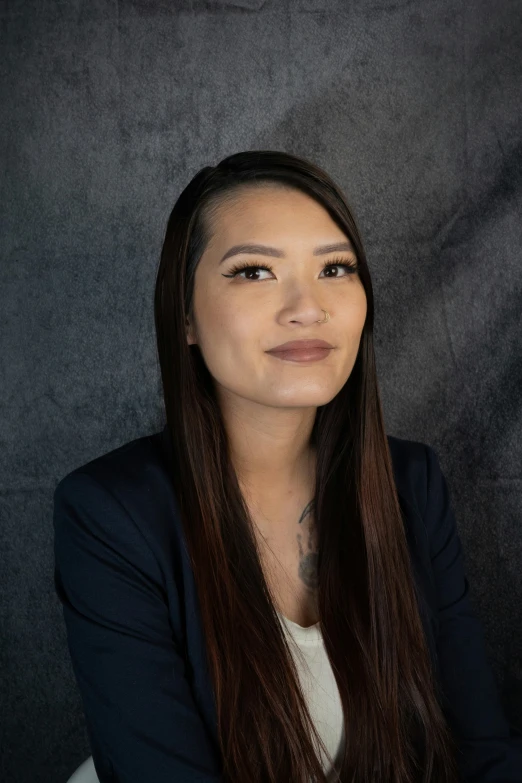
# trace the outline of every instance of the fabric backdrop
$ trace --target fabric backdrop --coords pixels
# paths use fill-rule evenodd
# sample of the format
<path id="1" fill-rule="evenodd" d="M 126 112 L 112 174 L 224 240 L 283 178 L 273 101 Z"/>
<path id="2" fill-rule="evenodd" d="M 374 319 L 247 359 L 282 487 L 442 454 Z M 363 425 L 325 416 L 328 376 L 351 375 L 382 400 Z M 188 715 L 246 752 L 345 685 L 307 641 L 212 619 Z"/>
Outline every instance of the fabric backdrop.
<path id="1" fill-rule="evenodd" d="M 1 250 L 0 453 L 1 723 L 2 781 L 24 783 L 64 781 L 90 753 L 80 699 L 70 663 L 60 605 L 53 587 L 52 493 L 58 480 L 70 470 L 129 440 L 161 429 L 163 413 L 153 322 L 153 288 L 166 221 L 177 195 L 198 169 L 242 149 L 280 149 L 310 158 L 328 171 L 345 191 L 363 233 L 376 299 L 376 353 L 388 434 L 427 442 L 436 449 L 448 481 L 465 555 L 473 602 L 484 625 L 488 651 L 508 718 L 521 731 L 522 727 L 522 3 L 518 0 L 51 0 L 4 0 L 0 9 Z"/>

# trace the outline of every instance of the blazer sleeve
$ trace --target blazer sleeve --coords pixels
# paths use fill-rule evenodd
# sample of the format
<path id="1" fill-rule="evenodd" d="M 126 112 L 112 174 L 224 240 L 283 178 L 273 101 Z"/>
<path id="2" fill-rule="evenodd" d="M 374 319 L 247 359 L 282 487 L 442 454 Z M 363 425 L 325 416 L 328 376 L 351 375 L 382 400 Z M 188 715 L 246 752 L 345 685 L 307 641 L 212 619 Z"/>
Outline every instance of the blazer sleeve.
<path id="1" fill-rule="evenodd" d="M 82 700 L 93 760 L 100 783 L 219 783 L 221 767 L 185 675 L 184 659 L 170 625 L 167 600 L 158 563 L 142 534 L 118 500 L 91 475 L 75 471 L 61 480 L 54 492 L 54 523 L 55 589 L 62 604 L 71 661 Z"/>
<path id="2" fill-rule="evenodd" d="M 465 570 L 464 556 L 446 480 L 441 470 L 438 457 L 433 448 L 425 444 L 427 452 L 427 501 L 425 519 L 430 545 L 430 553 L 436 591 L 439 626 L 437 648 L 445 714 L 459 747 L 459 767 L 464 783 L 522 783 L 522 737 L 511 732 L 503 710 L 492 670 L 487 659 L 483 629 L 474 611 L 469 592 L 469 585 Z"/>

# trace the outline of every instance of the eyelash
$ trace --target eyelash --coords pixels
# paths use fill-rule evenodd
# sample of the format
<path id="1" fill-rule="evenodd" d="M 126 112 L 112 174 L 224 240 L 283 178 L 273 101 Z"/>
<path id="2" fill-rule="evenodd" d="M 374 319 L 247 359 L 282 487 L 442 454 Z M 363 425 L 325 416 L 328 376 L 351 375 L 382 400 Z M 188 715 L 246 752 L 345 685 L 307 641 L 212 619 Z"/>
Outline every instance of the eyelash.
<path id="1" fill-rule="evenodd" d="M 360 267 L 359 262 L 346 262 L 346 259 L 338 258 L 324 262 L 322 269 L 333 267 L 345 267 L 348 271 L 349 275 L 354 274 L 359 271 Z M 254 265 L 246 263 L 239 263 L 230 270 L 230 273 L 222 276 L 231 278 L 235 277 L 241 272 L 247 270 L 254 270 L 261 269 L 273 272 L 273 267 L 269 264 L 261 266 Z M 248 282 L 263 282 L 261 281 L 252 280 Z"/>

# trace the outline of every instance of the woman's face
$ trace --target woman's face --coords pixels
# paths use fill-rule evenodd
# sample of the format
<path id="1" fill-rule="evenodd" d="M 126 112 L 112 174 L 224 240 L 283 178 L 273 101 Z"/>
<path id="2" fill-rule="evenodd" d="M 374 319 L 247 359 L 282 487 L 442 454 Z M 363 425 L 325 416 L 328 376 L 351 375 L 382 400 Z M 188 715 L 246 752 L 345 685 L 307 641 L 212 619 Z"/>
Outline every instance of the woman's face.
<path id="1" fill-rule="evenodd" d="M 187 329 L 187 343 L 197 343 L 207 367 L 214 379 L 219 396 L 237 396 L 263 406 L 300 408 L 321 406 L 331 401 L 344 385 L 354 367 L 367 310 L 366 294 L 358 273 L 339 266 L 323 271 L 323 263 L 335 260 L 352 264 L 357 261 L 352 249 L 313 255 L 316 246 L 350 242 L 323 207 L 301 191 L 266 185 L 262 187 L 243 187 L 232 202 L 221 203 L 214 219 L 212 238 L 196 268 L 194 288 L 194 321 Z M 301 362 L 280 359 L 266 352 L 284 342 L 301 338 L 325 340 L 335 347 L 319 361 Z M 280 251 L 280 257 L 242 252 L 220 262 L 224 254 L 233 246 L 246 244 L 267 245 Z M 244 263 L 257 269 L 230 276 L 235 265 Z M 325 318 L 324 309 L 331 315 L 328 322 L 316 323 Z M 258 268 L 269 264 L 273 271 Z"/>

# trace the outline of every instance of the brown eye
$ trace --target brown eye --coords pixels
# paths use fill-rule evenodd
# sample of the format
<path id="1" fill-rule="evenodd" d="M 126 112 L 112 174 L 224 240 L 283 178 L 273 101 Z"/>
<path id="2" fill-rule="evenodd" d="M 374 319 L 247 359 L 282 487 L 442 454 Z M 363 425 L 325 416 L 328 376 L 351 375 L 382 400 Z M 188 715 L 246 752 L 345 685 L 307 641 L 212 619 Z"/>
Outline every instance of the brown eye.
<path id="1" fill-rule="evenodd" d="M 347 274 L 341 275 L 327 275 L 326 278 L 343 278 L 354 274 L 359 271 L 360 267 L 357 262 L 346 261 L 346 259 L 341 258 L 327 261 L 324 263 L 322 269 L 327 269 L 340 267 L 346 269 Z M 232 268 L 228 274 L 222 276 L 229 278 L 235 278 L 242 274 L 248 275 L 259 270 L 263 270 L 273 273 L 273 267 L 269 265 L 254 265 L 244 262 L 240 262 Z M 253 282 L 262 282 L 246 275 L 243 279 Z"/>
<path id="2" fill-rule="evenodd" d="M 345 277 L 355 273 L 359 271 L 360 267 L 358 262 L 350 262 L 343 259 L 332 259 L 334 260 L 326 261 L 323 265 L 323 269 L 329 269 L 332 267 L 342 267 L 347 270 L 347 274 L 340 277 Z M 338 275 L 333 275 L 332 277 L 338 277 Z"/>
<path id="3" fill-rule="evenodd" d="M 233 278 L 244 272 L 249 272 L 259 270 L 259 269 L 268 271 L 273 273 L 273 268 L 269 266 L 259 266 L 248 264 L 242 264 L 240 263 L 232 268 L 229 274 L 222 275 L 225 277 Z"/>

